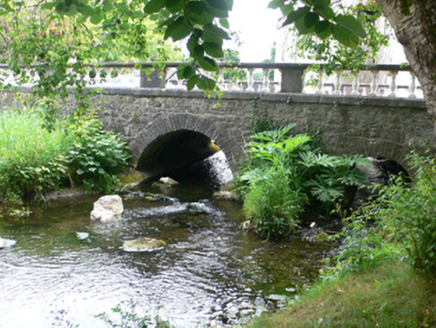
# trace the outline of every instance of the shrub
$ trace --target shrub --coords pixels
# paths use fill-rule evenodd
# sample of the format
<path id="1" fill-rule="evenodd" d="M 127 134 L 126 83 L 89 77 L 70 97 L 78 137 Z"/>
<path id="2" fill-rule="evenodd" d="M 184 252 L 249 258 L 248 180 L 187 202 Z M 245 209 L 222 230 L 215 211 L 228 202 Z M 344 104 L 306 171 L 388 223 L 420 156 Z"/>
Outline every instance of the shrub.
<path id="1" fill-rule="evenodd" d="M 334 271 L 360 271 L 379 264 L 381 260 L 391 257 L 407 256 L 411 266 L 430 280 L 436 278 L 436 165 L 434 157 L 421 157 L 417 154 L 410 157 L 412 166 L 416 169 L 416 180 L 412 186 L 406 183 L 399 177 L 392 184 L 382 187 L 378 186 L 378 197 L 365 205 L 348 219 L 349 223 L 344 229 L 345 240 L 339 250 L 338 264 Z"/>
<path id="2" fill-rule="evenodd" d="M 333 156 L 321 153 L 320 148 L 313 148 L 312 138 L 304 134 L 299 134 L 294 136 L 290 133 L 293 125 L 274 130 L 262 132 L 251 137 L 254 141 L 248 144 L 248 151 L 249 159 L 236 178 L 234 184 L 239 195 L 244 201 L 244 209 L 254 221 L 259 231 L 267 231 L 266 236 L 275 238 L 286 234 L 289 226 L 296 227 L 300 215 L 308 201 L 313 204 L 317 202 L 327 210 L 344 195 L 345 186 L 360 185 L 364 182 L 364 175 L 359 171 L 353 168 L 355 164 L 365 165 L 369 163 L 361 155 Z M 273 221 L 279 218 L 290 217 L 279 212 L 281 207 L 276 204 L 292 204 L 292 215 L 293 224 L 284 224 L 285 231 L 281 232 L 277 229 L 278 225 Z M 267 192 L 275 195 L 276 200 L 267 195 L 261 196 L 261 192 L 266 193 L 268 188 L 276 190 Z M 263 210 L 269 207 L 268 213 Z M 277 215 L 270 211 L 278 211 Z M 255 200 L 259 201 L 259 204 L 255 204 Z M 261 217 L 267 213 L 266 217 Z"/>
<path id="3" fill-rule="evenodd" d="M 122 141 L 118 134 L 103 129 L 101 120 L 99 121 L 93 117 L 88 118 L 83 118 L 75 122 L 68 127 L 68 132 L 73 142 L 67 154 L 66 159 L 68 163 L 71 181 L 75 184 L 83 184 L 90 189 L 95 189 L 101 191 L 109 191 L 119 183 L 114 174 L 118 173 L 124 168 L 129 166 L 129 162 L 130 156 L 127 150 L 127 146 L 126 142 Z"/>
<path id="4" fill-rule="evenodd" d="M 410 157 L 412 166 L 416 170 L 416 180 L 414 184 L 411 188 L 399 180 L 397 183 L 387 187 L 382 191 L 384 208 L 382 209 L 381 218 L 390 238 L 398 241 L 405 247 L 412 265 L 415 269 L 432 279 L 436 279 L 436 161 L 433 156 L 423 157 L 415 154 Z"/>
<path id="5" fill-rule="evenodd" d="M 26 199 L 30 198 L 36 194 L 40 194 L 53 189 L 59 185 L 61 176 L 65 175 L 67 170 L 67 162 L 64 155 L 66 154 L 70 142 L 62 128 L 56 127 L 50 131 L 43 127 L 43 121 L 37 113 L 26 111 L 5 111 L 0 116 L 0 191 L 3 196 L 16 194 Z"/>
<path id="6" fill-rule="evenodd" d="M 271 168 L 265 173 L 263 178 L 251 184 L 247 193 L 244 203 L 244 212 L 248 219 L 252 221 L 253 225 L 261 235 L 267 238 L 273 237 L 275 238 L 285 236 L 294 231 L 299 224 L 299 216 L 303 211 L 303 207 L 307 199 L 304 193 L 299 190 L 293 190 L 290 186 L 289 176 L 285 170 Z"/>
<path id="7" fill-rule="evenodd" d="M 48 127 L 41 113 L 25 110 L 19 111 L 6 111 L 0 114 L 0 197 L 11 199 L 18 196 L 24 199 L 29 199 L 35 196 L 42 197 L 44 193 L 53 190 L 66 183 L 83 184 L 86 188 L 106 192 L 117 186 L 118 181 L 115 175 L 122 169 L 129 165 L 128 161 L 130 157 L 127 151 L 127 147 L 117 134 L 104 130 L 101 123 L 93 117 L 79 119 L 74 122 L 64 121 L 54 121 Z"/>

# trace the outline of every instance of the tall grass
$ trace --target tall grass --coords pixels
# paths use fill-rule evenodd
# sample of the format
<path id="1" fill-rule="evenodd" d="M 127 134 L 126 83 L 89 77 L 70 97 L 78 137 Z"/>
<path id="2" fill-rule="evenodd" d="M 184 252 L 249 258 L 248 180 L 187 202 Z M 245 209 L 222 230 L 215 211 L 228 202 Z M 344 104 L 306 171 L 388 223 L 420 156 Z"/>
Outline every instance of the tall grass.
<path id="1" fill-rule="evenodd" d="M 44 123 L 41 118 L 37 113 L 26 111 L 5 111 L 0 116 L 0 193 L 4 196 L 8 194 L 17 194 L 24 198 L 29 198 L 36 193 L 53 189 L 59 184 L 62 175 L 66 173 L 67 166 L 64 155 L 69 147 L 70 141 L 64 130 L 60 126 L 56 126 L 50 131 L 43 127 Z"/>
<path id="2" fill-rule="evenodd" d="M 35 111 L 27 110 L 19 111 L 5 111 L 0 114 L 0 198 L 7 199 L 18 196 L 23 199 L 30 199 L 57 188 L 62 184 L 83 185 L 88 189 L 107 192 L 117 187 L 118 181 L 115 175 L 128 165 L 129 156 L 126 143 L 122 141 L 119 135 L 103 129 L 102 123 L 92 116 L 73 120 L 62 119 L 50 124 L 50 129 L 46 128 L 46 122 L 41 114 Z"/>

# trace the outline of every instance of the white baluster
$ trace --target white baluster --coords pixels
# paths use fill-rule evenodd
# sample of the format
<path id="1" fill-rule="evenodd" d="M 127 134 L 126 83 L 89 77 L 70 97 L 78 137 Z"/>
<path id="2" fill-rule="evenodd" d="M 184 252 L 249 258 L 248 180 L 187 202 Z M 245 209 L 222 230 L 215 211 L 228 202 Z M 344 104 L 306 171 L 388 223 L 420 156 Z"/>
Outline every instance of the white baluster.
<path id="1" fill-rule="evenodd" d="M 369 97 L 370 96 L 376 96 L 377 94 L 377 79 L 378 71 L 374 70 L 375 71 L 372 71 L 373 78 L 371 82 L 370 89 Z"/>
<path id="2" fill-rule="evenodd" d="M 263 86 L 261 91 L 264 92 L 268 93 L 270 92 L 269 87 L 269 74 L 271 70 L 269 69 L 264 69 L 264 77 Z"/>
<path id="3" fill-rule="evenodd" d="M 319 73 L 319 77 L 318 84 L 317 83 L 315 94 L 321 94 L 324 92 L 322 91 L 323 85 L 323 69 L 321 69 Z"/>
<path id="4" fill-rule="evenodd" d="M 390 88 L 391 93 L 387 96 L 391 98 L 395 98 L 397 97 L 395 92 L 396 90 L 396 77 L 398 73 L 398 71 L 391 71 L 391 75 L 392 77 L 391 81 Z"/>
<path id="5" fill-rule="evenodd" d="M 244 90 L 247 92 L 255 92 L 254 85 L 254 81 L 253 76 L 254 72 L 254 68 L 249 68 L 248 71 L 248 85 L 246 89 Z"/>
<path id="6" fill-rule="evenodd" d="M 233 73 L 234 73 L 233 77 L 235 80 L 233 81 L 232 86 L 230 90 L 233 92 L 239 92 L 241 91 L 239 83 L 239 76 L 238 71 L 237 73 L 235 69 L 233 69 Z"/>
<path id="7" fill-rule="evenodd" d="M 225 87 L 224 74 L 224 69 L 220 69 L 219 74 L 219 76 L 217 80 L 217 84 L 220 89 L 220 90 L 225 91 Z"/>
<path id="8" fill-rule="evenodd" d="M 415 94 L 416 88 L 416 77 L 413 71 L 410 72 L 411 78 L 411 82 L 409 88 L 409 93 L 410 91 L 408 98 L 411 99 L 415 99 L 417 98 Z"/>
<path id="9" fill-rule="evenodd" d="M 358 77 L 359 73 L 355 72 L 357 73 L 352 73 L 353 76 L 352 89 L 351 95 L 359 95 L 358 89 L 359 87 Z"/>
<path id="10" fill-rule="evenodd" d="M 336 72 L 336 76 L 334 85 L 335 89 L 334 94 L 339 95 L 341 95 L 341 76 L 343 71 L 341 70 L 339 70 Z"/>
<path id="11" fill-rule="evenodd" d="M 112 76 L 112 72 L 114 69 L 113 67 L 109 67 L 105 70 L 107 71 L 106 79 L 107 83 L 106 81 L 108 87 L 112 87 L 113 86 L 112 79 L 113 81 Z"/>

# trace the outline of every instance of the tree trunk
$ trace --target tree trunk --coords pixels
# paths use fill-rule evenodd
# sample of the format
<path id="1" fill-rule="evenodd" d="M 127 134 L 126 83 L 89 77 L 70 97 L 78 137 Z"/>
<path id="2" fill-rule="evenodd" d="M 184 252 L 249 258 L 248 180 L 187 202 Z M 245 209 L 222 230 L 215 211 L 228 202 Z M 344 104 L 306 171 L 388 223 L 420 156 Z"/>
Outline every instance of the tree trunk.
<path id="1" fill-rule="evenodd" d="M 401 2 L 407 2 L 401 0 L 377 0 L 385 16 L 386 16 L 394 30 L 398 40 L 403 46 L 408 61 L 423 89 L 429 117 L 433 125 L 433 133 L 436 139 L 436 0 L 413 0 L 408 2 L 412 3 L 409 7 L 410 13 L 403 14 L 401 7 Z"/>

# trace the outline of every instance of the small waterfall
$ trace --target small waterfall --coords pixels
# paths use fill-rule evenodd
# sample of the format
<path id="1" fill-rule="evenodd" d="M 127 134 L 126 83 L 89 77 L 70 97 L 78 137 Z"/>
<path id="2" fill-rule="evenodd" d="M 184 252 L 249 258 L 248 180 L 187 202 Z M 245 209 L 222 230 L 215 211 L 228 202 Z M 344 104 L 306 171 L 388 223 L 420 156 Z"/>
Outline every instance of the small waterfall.
<path id="1" fill-rule="evenodd" d="M 211 156 L 189 167 L 170 172 L 168 175 L 179 182 L 184 183 L 205 184 L 215 189 L 218 189 L 233 179 L 233 174 L 226 157 L 223 151 L 218 151 Z"/>

